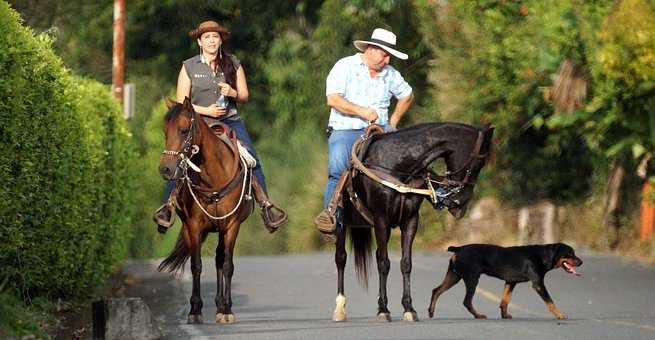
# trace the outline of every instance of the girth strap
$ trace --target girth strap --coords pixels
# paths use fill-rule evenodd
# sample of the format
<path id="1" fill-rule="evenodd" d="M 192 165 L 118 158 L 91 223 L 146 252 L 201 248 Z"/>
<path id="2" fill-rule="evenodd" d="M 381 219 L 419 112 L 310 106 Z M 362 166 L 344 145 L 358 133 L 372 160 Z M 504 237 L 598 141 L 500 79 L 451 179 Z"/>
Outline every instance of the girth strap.
<path id="1" fill-rule="evenodd" d="M 370 211 L 362 202 L 355 191 L 353 185 L 353 177 L 355 173 L 353 169 L 347 179 L 346 186 L 346 190 L 347 190 L 350 201 L 359 214 L 372 226 L 374 225 L 373 215 Z"/>
<path id="2" fill-rule="evenodd" d="M 221 188 L 220 190 L 216 191 L 207 190 L 199 186 L 192 184 L 192 185 L 196 191 L 200 192 L 205 200 L 213 202 L 218 202 L 229 193 L 232 189 L 236 188 L 243 178 L 244 174 L 244 167 L 240 167 L 239 172 L 233 176 L 229 183 Z"/>

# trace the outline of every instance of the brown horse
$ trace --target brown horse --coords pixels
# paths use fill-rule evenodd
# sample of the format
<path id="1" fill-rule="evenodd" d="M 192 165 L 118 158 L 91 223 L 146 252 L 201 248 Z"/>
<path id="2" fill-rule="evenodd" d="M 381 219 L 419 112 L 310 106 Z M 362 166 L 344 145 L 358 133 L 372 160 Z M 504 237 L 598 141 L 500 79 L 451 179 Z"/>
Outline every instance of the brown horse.
<path id="1" fill-rule="evenodd" d="M 193 284 L 187 323 L 203 323 L 201 311 L 203 304 L 200 293 L 201 259 L 201 246 L 209 232 L 218 232 L 218 244 L 216 250 L 215 261 L 217 273 L 217 293 L 215 301 L 217 307 L 216 322 L 223 323 L 231 323 L 236 320 L 232 312 L 231 281 L 234 270 L 233 257 L 235 244 L 241 223 L 249 216 L 253 209 L 253 203 L 249 195 L 250 169 L 239 155 L 235 134 L 226 127 L 220 127 L 216 134 L 194 110 L 188 98 L 181 104 L 167 101 L 168 111 L 165 117 L 166 148 L 160 160 L 160 173 L 164 179 L 178 182 L 172 196 L 176 198 L 176 210 L 182 221 L 182 228 L 173 252 L 159 266 L 160 271 L 176 272 L 184 266 L 186 261 L 190 256 Z"/>

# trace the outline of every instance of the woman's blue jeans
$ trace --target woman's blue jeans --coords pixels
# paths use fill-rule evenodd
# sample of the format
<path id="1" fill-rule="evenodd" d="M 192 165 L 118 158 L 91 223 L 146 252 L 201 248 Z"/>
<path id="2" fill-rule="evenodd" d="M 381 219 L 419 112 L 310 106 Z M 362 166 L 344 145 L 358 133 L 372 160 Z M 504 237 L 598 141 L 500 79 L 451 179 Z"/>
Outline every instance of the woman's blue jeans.
<path id="1" fill-rule="evenodd" d="M 261 163 L 253 146 L 252 141 L 241 118 L 239 116 L 223 119 L 222 122 L 226 124 L 236 132 L 237 137 L 241 142 L 242 144 L 257 161 L 256 167 L 253 170 L 253 174 L 262 187 L 265 193 L 267 194 L 267 188 L 264 175 L 261 167 Z M 163 203 L 167 202 L 171 192 L 175 185 L 175 181 L 167 181 L 165 185 Z"/>

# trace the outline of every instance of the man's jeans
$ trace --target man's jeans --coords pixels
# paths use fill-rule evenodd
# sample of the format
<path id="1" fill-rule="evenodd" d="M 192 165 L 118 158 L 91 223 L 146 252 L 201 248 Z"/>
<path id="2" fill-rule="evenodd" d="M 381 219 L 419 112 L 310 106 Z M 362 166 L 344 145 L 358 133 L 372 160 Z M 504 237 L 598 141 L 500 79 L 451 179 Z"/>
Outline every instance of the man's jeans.
<path id="1" fill-rule="evenodd" d="M 253 170 L 254 175 L 262 187 L 265 193 L 267 193 L 267 188 L 264 175 L 261 168 L 261 163 L 252 145 L 252 142 L 243 122 L 239 117 L 235 117 L 231 118 L 226 118 L 221 121 L 226 124 L 235 131 L 237 137 L 242 144 L 249 152 L 253 156 L 257 162 L 256 166 Z M 167 202 L 171 192 L 175 185 L 175 181 L 167 181 L 165 185 L 163 203 Z"/>
<path id="2" fill-rule="evenodd" d="M 328 179 L 324 195 L 324 208 L 326 208 L 331 198 L 341 174 L 347 168 L 349 164 L 351 148 L 355 141 L 363 135 L 365 129 L 353 129 L 349 130 L 332 130 L 331 134 L 328 140 Z"/>

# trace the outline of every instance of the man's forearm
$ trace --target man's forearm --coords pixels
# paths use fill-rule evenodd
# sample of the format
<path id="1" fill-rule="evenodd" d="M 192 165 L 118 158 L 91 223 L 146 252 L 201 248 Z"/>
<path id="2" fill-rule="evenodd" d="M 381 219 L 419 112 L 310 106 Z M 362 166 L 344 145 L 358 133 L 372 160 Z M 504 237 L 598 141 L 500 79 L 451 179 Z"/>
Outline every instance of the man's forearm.
<path id="1" fill-rule="evenodd" d="M 405 113 L 411 106 L 413 102 L 414 98 L 413 93 L 408 96 L 399 100 L 396 105 L 394 111 L 389 120 L 390 125 L 395 128 Z"/>
<path id="2" fill-rule="evenodd" d="M 365 118 L 363 116 L 366 108 L 360 106 L 353 103 L 349 101 L 344 98 L 339 94 L 332 94 L 327 96 L 327 105 L 333 108 L 342 113 L 353 116 Z"/>

